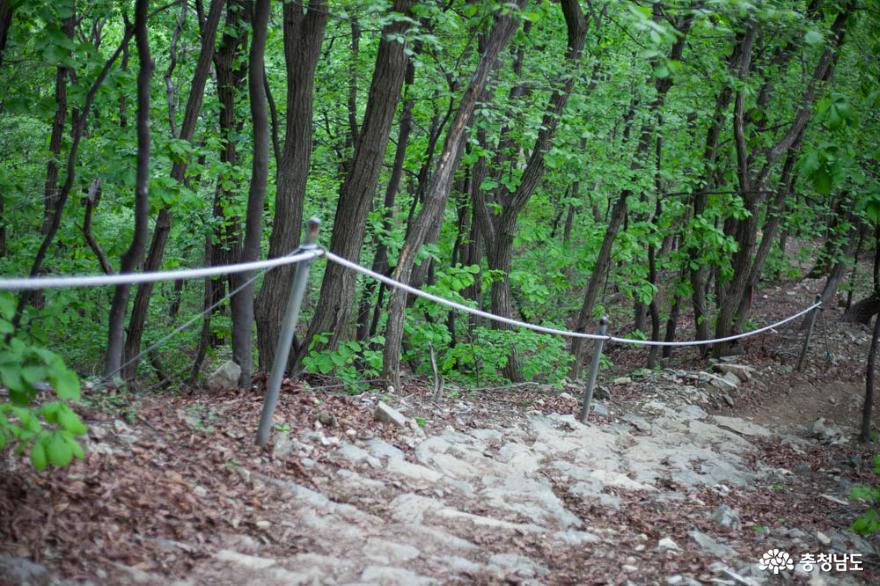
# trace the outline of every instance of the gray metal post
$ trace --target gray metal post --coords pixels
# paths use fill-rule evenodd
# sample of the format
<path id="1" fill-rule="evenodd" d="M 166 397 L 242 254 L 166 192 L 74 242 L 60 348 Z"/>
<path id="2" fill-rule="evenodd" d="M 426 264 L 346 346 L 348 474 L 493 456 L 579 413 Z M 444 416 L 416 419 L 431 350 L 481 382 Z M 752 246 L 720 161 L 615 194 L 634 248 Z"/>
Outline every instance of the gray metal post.
<path id="1" fill-rule="evenodd" d="M 814 328 L 815 323 L 818 312 L 822 310 L 821 306 L 814 308 L 810 315 L 808 327 L 803 346 L 799 356 L 796 368 L 797 371 L 801 371 L 807 352 Z M 813 303 L 821 303 L 822 296 L 817 294 Z"/>
<path id="2" fill-rule="evenodd" d="M 256 438 L 256 444 L 263 447 L 267 442 L 272 429 L 273 415 L 277 402 L 299 316 L 303 298 L 305 293 L 311 264 L 315 257 L 298 263 L 295 267 L 291 290 L 289 296 L 282 324 L 282 330 L 278 338 L 271 375 L 264 397 L 264 402 Z M 305 241 L 300 247 L 299 252 L 317 249 L 317 239 L 320 222 L 317 218 L 310 218 L 308 222 L 308 228 Z"/>
<path id="3" fill-rule="evenodd" d="M 589 374 L 584 394 L 583 403 L 580 415 L 580 421 L 586 425 L 591 405 L 594 390 L 597 379 L 601 356 L 605 339 L 595 339 L 590 373 Z M 599 336 L 605 336 L 607 331 L 608 317 L 604 316 L 600 319 Z"/>

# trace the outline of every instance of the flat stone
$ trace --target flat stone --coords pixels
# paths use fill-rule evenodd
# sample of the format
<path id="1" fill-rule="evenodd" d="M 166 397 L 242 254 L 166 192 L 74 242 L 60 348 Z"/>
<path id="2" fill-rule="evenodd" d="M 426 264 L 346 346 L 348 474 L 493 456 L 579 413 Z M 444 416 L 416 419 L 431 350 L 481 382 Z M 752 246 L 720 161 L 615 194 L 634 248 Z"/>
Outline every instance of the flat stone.
<path id="1" fill-rule="evenodd" d="M 360 577 L 360 581 L 371 584 L 378 584 L 384 586 L 429 586 L 439 583 L 435 579 L 419 575 L 406 569 L 388 566 L 369 566 L 363 570 Z"/>
<path id="2" fill-rule="evenodd" d="M 0 554 L 0 577 L 8 579 L 10 584 L 19 584 L 22 586 L 48 586 L 53 583 L 46 568 L 43 566 L 26 559 L 5 554 Z"/>
<path id="3" fill-rule="evenodd" d="M 741 380 L 750 380 L 755 372 L 754 368 L 749 366 L 730 362 L 720 362 L 714 365 L 715 369 L 723 374 L 727 374 L 729 373 L 734 375 Z"/>
<path id="4" fill-rule="evenodd" d="M 424 466 L 412 463 L 402 459 L 389 459 L 387 466 L 388 471 L 405 476 L 414 480 L 422 480 L 433 483 L 443 478 L 442 474 Z"/>
<path id="5" fill-rule="evenodd" d="M 714 521 L 724 528 L 735 531 L 739 531 L 741 528 L 741 521 L 738 513 L 726 504 L 721 504 L 712 512 L 711 517 L 713 521 Z"/>
<path id="6" fill-rule="evenodd" d="M 377 538 L 370 538 L 363 550 L 365 556 L 375 562 L 383 564 L 389 564 L 406 562 L 416 558 L 421 554 L 420 550 L 411 546 L 392 542 Z"/>
<path id="7" fill-rule="evenodd" d="M 660 539 L 658 543 L 658 548 L 662 549 L 678 551 L 681 549 L 675 541 L 668 537 L 663 537 L 665 538 Z"/>
<path id="8" fill-rule="evenodd" d="M 232 563 L 254 570 L 261 570 L 273 566 L 277 564 L 276 560 L 243 554 L 232 550 L 220 550 L 214 555 L 215 559 Z"/>
<path id="9" fill-rule="evenodd" d="M 696 530 L 692 530 L 687 534 L 707 553 L 716 557 L 723 558 L 731 557 L 736 555 L 736 551 L 726 545 L 722 544 L 703 533 Z"/>
<path id="10" fill-rule="evenodd" d="M 765 437 L 769 437 L 773 434 L 766 428 L 743 419 L 734 417 L 719 416 L 715 415 L 713 419 L 718 426 L 729 430 L 744 436 Z"/>
<path id="11" fill-rule="evenodd" d="M 379 421 L 391 424 L 404 429 L 407 425 L 407 418 L 399 411 L 381 401 L 377 405 L 374 414 L 375 419 Z"/>

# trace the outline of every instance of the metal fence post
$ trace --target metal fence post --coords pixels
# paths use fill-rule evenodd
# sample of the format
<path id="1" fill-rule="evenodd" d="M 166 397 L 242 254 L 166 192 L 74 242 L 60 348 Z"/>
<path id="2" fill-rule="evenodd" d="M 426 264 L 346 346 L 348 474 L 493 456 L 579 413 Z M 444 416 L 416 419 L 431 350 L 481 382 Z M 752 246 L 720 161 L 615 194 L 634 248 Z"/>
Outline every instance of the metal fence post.
<path id="1" fill-rule="evenodd" d="M 303 298 L 305 293 L 311 264 L 315 257 L 298 263 L 295 267 L 292 284 L 282 324 L 282 329 L 278 339 L 270 379 L 265 392 L 264 402 L 256 438 L 256 444 L 263 447 L 267 442 L 272 429 L 273 415 L 277 402 L 299 316 Z M 317 218 L 310 218 L 308 222 L 308 228 L 305 241 L 300 247 L 299 252 L 315 250 L 320 222 Z"/>
<path id="2" fill-rule="evenodd" d="M 818 312 L 822 310 L 821 304 L 819 307 L 814 308 L 810 315 L 808 327 L 803 346 L 801 350 L 796 368 L 797 371 L 801 371 L 807 352 L 814 328 L 815 323 Z M 819 304 L 822 298 L 821 295 L 816 295 L 814 303 Z"/>
<path id="3" fill-rule="evenodd" d="M 600 320 L 599 334 L 602 338 L 595 340 L 590 371 L 585 389 L 582 408 L 580 414 L 580 421 L 586 425 L 590 409 L 594 390 L 597 379 L 601 356 L 605 340 L 604 337 L 607 331 L 608 317 L 604 315 Z"/>

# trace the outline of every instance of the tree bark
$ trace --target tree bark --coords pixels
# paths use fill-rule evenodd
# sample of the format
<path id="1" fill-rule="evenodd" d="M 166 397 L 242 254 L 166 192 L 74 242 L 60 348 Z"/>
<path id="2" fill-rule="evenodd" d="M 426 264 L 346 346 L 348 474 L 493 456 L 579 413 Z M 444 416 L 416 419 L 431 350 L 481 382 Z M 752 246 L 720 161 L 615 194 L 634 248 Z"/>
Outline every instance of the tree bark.
<path id="1" fill-rule="evenodd" d="M 382 230 L 385 235 L 390 231 L 397 192 L 400 187 L 412 123 L 412 112 L 414 100 L 411 90 L 414 80 L 414 61 L 409 60 L 405 77 L 404 104 L 400 119 L 396 144 L 395 157 L 390 178 L 384 194 L 383 209 Z M 371 336 L 371 324 L 370 313 L 373 295 L 377 287 L 377 282 L 371 279 L 365 283 L 359 308 L 357 323 L 357 333 L 356 338 L 358 342 L 365 343 Z M 388 256 L 388 246 L 384 240 L 379 240 L 371 269 L 376 273 L 387 274 L 389 269 Z M 381 310 L 378 303 L 375 309 L 376 315 Z"/>
<path id="2" fill-rule="evenodd" d="M 409 26 L 404 20 L 398 19 L 384 27 L 378 51 L 362 128 L 359 133 L 355 156 L 348 174 L 340 190 L 329 250 L 340 256 L 358 262 L 365 235 L 366 221 L 384 160 L 386 148 L 405 75 L 407 59 L 404 43 L 399 38 Z M 316 311 L 305 337 L 295 353 L 297 364 L 309 348 L 311 340 L 317 333 L 329 333 L 327 348 L 335 348 L 348 323 L 352 310 L 355 291 L 355 273 L 330 262 L 326 267 Z M 414 0 L 395 0 L 392 11 L 408 16 Z"/>
<path id="3" fill-rule="evenodd" d="M 470 121 L 478 99 L 483 93 L 487 80 L 496 67 L 499 54 L 509 42 L 518 26 L 518 10 L 496 12 L 492 30 L 476 70 L 463 94 L 445 140 L 438 164 L 425 195 L 424 204 L 411 226 L 400 253 L 394 276 L 396 280 L 407 283 L 411 278 L 417 253 L 432 227 L 440 220 L 445 207 L 467 135 Z M 400 357 L 403 339 L 403 325 L 407 294 L 396 288 L 391 297 L 383 358 L 383 375 L 394 388 L 400 388 Z M 525 4 L 525 0 L 517 0 L 516 8 L 521 9 Z"/>
<path id="4" fill-rule="evenodd" d="M 59 65 L 56 69 L 55 92 L 55 99 L 56 109 L 53 120 L 49 146 L 49 158 L 47 164 L 43 198 L 44 202 L 44 209 L 41 233 L 45 236 L 49 231 L 58 206 L 58 177 L 62 140 L 67 117 L 68 104 L 67 95 L 67 81 L 73 72 L 68 66 Z M 69 39 L 73 39 L 76 22 L 76 16 L 74 14 L 64 20 L 61 27 L 62 31 Z"/>
<path id="5" fill-rule="evenodd" d="M 255 0 L 252 27 L 252 38 L 249 56 L 248 85 L 252 124 L 253 146 L 251 177 L 248 195 L 244 238 L 239 262 L 252 262 L 259 258 L 266 187 L 268 182 L 269 142 L 270 142 L 264 76 L 264 57 L 268 31 L 268 23 L 271 7 L 270 0 Z M 233 360 L 241 367 L 239 387 L 249 387 L 252 375 L 252 333 L 254 322 L 254 272 L 249 271 L 234 275 L 230 284 L 238 291 L 231 297 L 232 339 Z"/>
<path id="6" fill-rule="evenodd" d="M 764 162 L 760 170 L 753 175 L 750 164 L 752 159 L 749 155 L 746 143 L 743 109 L 744 96 L 742 91 L 737 92 L 734 120 L 734 131 L 736 140 L 738 176 L 744 207 L 751 215 L 736 224 L 735 232 L 738 248 L 732 260 L 733 277 L 725 287 L 725 296 L 720 305 L 715 331 L 716 337 L 720 338 L 728 336 L 748 318 L 749 305 L 744 298 L 750 294 L 748 287 L 749 278 L 752 271 L 759 212 L 758 207 L 765 194 L 769 176 L 775 164 L 797 144 L 812 115 L 820 84 L 830 79 L 845 37 L 846 25 L 856 5 L 850 0 L 842 5 L 830 29 L 831 38 L 822 54 L 802 95 L 795 117 L 779 140 L 764 152 Z M 739 76 L 744 81 L 750 70 L 751 42 L 749 46 L 749 55 L 743 54 Z M 728 345 L 716 347 L 716 352 L 723 352 Z M 753 25 L 748 31 L 754 31 L 757 25 Z M 745 311 L 740 312 L 740 307 L 745 307 Z"/>
<path id="7" fill-rule="evenodd" d="M 137 113 L 136 117 L 137 147 L 134 216 L 134 232 L 130 246 L 122 255 L 120 265 L 120 273 L 133 273 L 143 261 L 148 231 L 149 209 L 149 180 L 151 145 L 150 114 L 150 84 L 154 67 L 150 52 L 147 19 L 150 0 L 137 0 L 135 7 L 135 37 L 139 61 L 137 81 Z M 108 319 L 108 339 L 105 360 L 105 377 L 112 377 L 119 371 L 122 364 L 124 335 L 123 326 L 129 299 L 131 286 L 124 284 L 115 288 Z"/>
<path id="8" fill-rule="evenodd" d="M 327 0 L 311 0 L 307 9 L 296 3 L 284 3 L 284 48 L 287 73 L 287 101 L 284 145 L 277 166 L 275 207 L 268 253 L 270 258 L 280 257 L 294 250 L 299 244 L 312 143 L 312 121 L 314 77 L 327 20 Z M 278 337 L 281 330 L 284 309 L 292 282 L 293 266 L 283 266 L 266 274 L 255 306 L 260 367 L 265 370 L 271 368 Z"/>
<path id="9" fill-rule="evenodd" d="M 126 25 L 120 44 L 115 51 L 106 61 L 87 91 L 82 109 L 73 111 L 71 127 L 71 143 L 67 156 L 65 181 L 59 191 L 55 209 L 50 223 L 30 268 L 29 276 L 33 277 L 39 274 L 48 251 L 54 241 L 60 226 L 66 203 L 75 183 L 78 151 L 88 118 L 94 103 L 95 96 L 124 48 L 130 41 L 133 34 L 133 27 Z M 13 328 L 17 329 L 21 322 L 24 311 L 35 294 L 33 290 L 25 290 L 20 296 L 12 322 Z"/>
<path id="10" fill-rule="evenodd" d="M 519 215 L 527 204 L 538 185 L 545 171 L 545 155 L 555 134 L 574 85 L 575 76 L 586 40 L 587 23 L 577 0 L 561 0 L 560 5 L 567 28 L 566 74 L 553 85 L 558 88 L 551 94 L 530 157 L 516 190 L 512 194 L 501 185 L 495 195 L 495 201 L 502 204 L 501 215 L 495 216 L 490 212 L 484 198 L 478 198 L 474 204 L 484 230 L 488 262 L 490 269 L 501 271 L 503 277 L 491 285 L 491 304 L 492 312 L 503 317 L 513 317 L 514 311 L 509 275 L 512 269 L 513 242 Z M 504 369 L 505 376 L 515 382 L 522 380 L 516 348 L 512 348 Z M 502 330 L 510 330 L 511 326 L 494 322 L 491 327 Z"/>
<path id="11" fill-rule="evenodd" d="M 612 247 L 618 232 L 626 217 L 628 208 L 627 200 L 633 193 L 629 188 L 621 192 L 613 206 L 606 230 L 593 271 L 585 288 L 584 299 L 576 321 L 576 331 L 585 332 L 592 320 L 593 309 L 600 289 L 610 265 Z M 656 120 L 663 107 L 667 93 L 672 86 L 672 79 L 667 77 L 655 79 L 655 97 L 650 106 L 652 116 L 641 126 L 638 144 L 630 166 L 631 173 L 635 175 L 642 169 L 651 143 L 651 137 L 654 130 L 649 120 Z M 679 35 L 670 51 L 670 59 L 680 61 L 693 18 L 693 14 L 688 14 L 676 25 Z M 576 338 L 572 340 L 570 351 L 574 357 L 571 369 L 571 379 L 579 378 L 586 347 L 582 338 Z M 629 121 L 624 132 L 625 140 L 629 133 Z M 659 16 L 655 8 L 655 19 Z"/>
<path id="12" fill-rule="evenodd" d="M 875 368 L 878 345 L 880 342 L 880 315 L 875 320 L 870 347 L 867 359 L 866 376 L 866 389 L 862 415 L 860 441 L 868 444 L 871 440 L 871 425 L 874 394 L 875 378 Z M 875 291 L 875 296 L 880 296 L 880 291 Z"/>
<path id="13" fill-rule="evenodd" d="M 0 0 L 0 67 L 2 67 L 4 51 L 8 37 L 8 33 L 10 29 L 16 6 L 14 0 Z"/>
<path id="14" fill-rule="evenodd" d="M 212 0 L 202 34 L 200 54 L 196 66 L 178 138 L 191 143 L 203 100 L 205 84 L 209 75 L 213 56 L 216 33 L 224 4 L 224 0 Z M 133 380 L 138 364 L 137 356 L 140 350 L 150 301 L 154 285 L 149 283 L 139 286 L 130 316 L 125 344 L 125 360 L 127 364 L 123 371 L 123 377 L 127 380 Z M 144 271 L 155 271 L 160 268 L 171 227 L 171 207 L 166 205 L 162 207 L 157 216 L 149 250 L 144 265 Z M 171 177 L 182 185 L 185 181 L 187 163 L 179 160 L 172 165 Z"/>

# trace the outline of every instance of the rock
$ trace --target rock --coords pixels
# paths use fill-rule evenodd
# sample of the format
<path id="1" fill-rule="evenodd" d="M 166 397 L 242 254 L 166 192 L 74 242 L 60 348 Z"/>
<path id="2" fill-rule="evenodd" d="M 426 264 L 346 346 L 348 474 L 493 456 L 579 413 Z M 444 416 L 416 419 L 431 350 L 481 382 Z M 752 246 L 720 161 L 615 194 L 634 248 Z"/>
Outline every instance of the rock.
<path id="1" fill-rule="evenodd" d="M 674 586 L 684 585 L 685 586 L 700 586 L 701 583 L 693 578 L 688 576 L 676 575 L 667 578 L 666 583 L 667 585 Z"/>
<path id="2" fill-rule="evenodd" d="M 389 423 L 402 428 L 406 427 L 407 423 L 407 418 L 402 413 L 381 401 L 377 405 L 374 414 L 375 419 L 382 422 Z"/>
<path id="3" fill-rule="evenodd" d="M 772 433 L 767 429 L 761 426 L 740 418 L 720 416 L 715 416 L 714 421 L 718 426 L 744 436 L 767 437 L 771 437 Z"/>
<path id="4" fill-rule="evenodd" d="M 733 398 L 729 395 L 725 393 L 722 397 L 726 404 L 730 407 L 735 407 L 735 402 Z"/>
<path id="5" fill-rule="evenodd" d="M 697 376 L 701 380 L 708 383 L 715 388 L 724 391 L 729 391 L 734 390 L 738 386 L 739 380 L 735 383 L 725 378 L 706 372 L 699 372 Z"/>
<path id="6" fill-rule="evenodd" d="M 611 400 L 611 395 L 610 391 L 606 386 L 602 385 L 597 385 L 594 391 L 594 398 L 602 400 Z"/>
<path id="7" fill-rule="evenodd" d="M 219 391 L 238 388 L 238 381 L 241 374 L 241 366 L 230 360 L 222 364 L 207 380 L 207 386 L 209 390 L 215 391 Z"/>
<path id="8" fill-rule="evenodd" d="M 816 535 L 817 540 L 823 545 L 826 546 L 830 545 L 832 541 L 830 537 L 821 532 L 817 532 Z"/>
<path id="9" fill-rule="evenodd" d="M 736 552 L 728 546 L 720 543 L 703 533 L 696 530 L 692 530 L 687 534 L 707 553 L 716 557 L 723 558 L 734 556 Z"/>
<path id="10" fill-rule="evenodd" d="M 712 512 L 711 517 L 713 521 L 714 521 L 724 528 L 734 531 L 739 531 L 741 528 L 741 521 L 737 512 L 726 504 L 721 504 Z"/>
<path id="11" fill-rule="evenodd" d="M 615 385 L 627 385 L 632 383 L 632 381 L 631 377 L 619 377 L 612 380 L 611 383 Z"/>
<path id="12" fill-rule="evenodd" d="M 269 558 L 265 558 L 243 554 L 230 550 L 220 550 L 214 555 L 215 559 L 232 563 L 245 567 L 252 570 L 258 570 L 267 568 L 277 564 L 276 560 Z"/>
<path id="13" fill-rule="evenodd" d="M 658 548 L 663 549 L 676 551 L 680 551 L 680 548 L 675 541 L 668 537 L 663 537 L 665 538 L 660 539 L 658 543 Z"/>
<path id="14" fill-rule="evenodd" d="M 384 586 L 425 586 L 437 584 L 437 580 L 419 575 L 406 569 L 387 566 L 368 566 L 363 571 L 360 577 L 361 582 L 369 584 L 380 584 Z"/>
<path id="15" fill-rule="evenodd" d="M 800 463 L 794 467 L 795 474 L 802 475 L 808 475 L 812 473 L 812 469 L 810 465 L 806 463 Z"/>
<path id="16" fill-rule="evenodd" d="M 719 362 L 714 365 L 715 369 L 723 374 L 727 374 L 729 373 L 734 375 L 741 380 L 750 380 L 756 370 L 752 367 L 730 362 Z"/>
<path id="17" fill-rule="evenodd" d="M 417 548 L 407 545 L 392 542 L 377 538 L 370 538 L 363 550 L 364 554 L 373 561 L 381 564 L 400 563 L 409 561 L 418 557 L 421 553 Z"/>
<path id="18" fill-rule="evenodd" d="M 592 403 L 591 408 L 592 412 L 601 417 L 606 418 L 610 418 L 610 413 L 607 407 L 600 403 Z"/>
<path id="19" fill-rule="evenodd" d="M 46 568 L 39 564 L 34 563 L 29 560 L 4 554 L 0 554 L 0 578 L 8 579 L 10 584 L 18 584 L 22 586 L 48 586 L 53 583 Z"/>
<path id="20" fill-rule="evenodd" d="M 559 398 L 569 400 L 571 400 L 575 398 L 570 394 L 566 392 L 563 392 L 559 394 Z"/>
<path id="21" fill-rule="evenodd" d="M 336 417 L 332 414 L 326 411 L 320 411 L 317 418 L 322 425 L 326 427 L 334 427 L 337 425 L 337 421 Z"/>
<path id="22" fill-rule="evenodd" d="M 842 430 L 838 427 L 832 424 L 828 423 L 825 419 L 820 417 L 813 424 L 811 428 L 811 436 L 826 444 L 833 445 L 839 444 L 845 442 L 845 436 Z"/>
<path id="23" fill-rule="evenodd" d="M 740 378 L 731 372 L 728 372 L 723 375 L 723 379 L 736 387 L 742 382 Z"/>
<path id="24" fill-rule="evenodd" d="M 272 452 L 273 458 L 283 460 L 293 452 L 296 447 L 297 443 L 296 441 L 291 439 L 289 433 L 285 432 L 280 432 L 274 442 Z"/>

